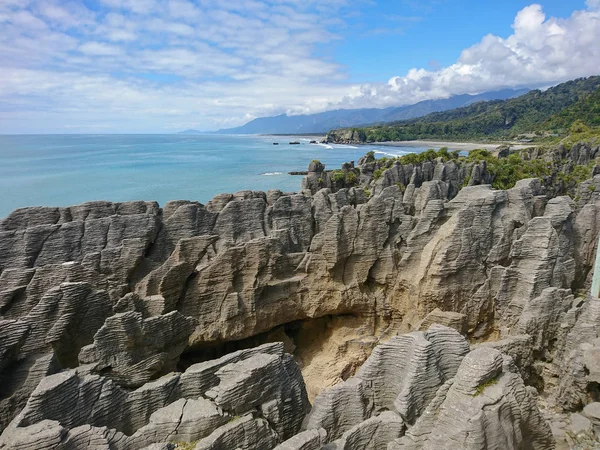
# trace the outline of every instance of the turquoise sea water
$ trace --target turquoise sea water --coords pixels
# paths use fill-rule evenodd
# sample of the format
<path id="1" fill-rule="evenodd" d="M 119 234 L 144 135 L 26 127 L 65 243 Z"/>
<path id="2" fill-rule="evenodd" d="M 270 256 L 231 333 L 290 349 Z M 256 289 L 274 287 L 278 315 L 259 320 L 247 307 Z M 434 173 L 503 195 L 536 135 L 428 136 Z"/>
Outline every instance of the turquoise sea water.
<path id="1" fill-rule="evenodd" d="M 131 200 L 156 200 L 162 205 L 169 200 L 179 199 L 196 200 L 205 203 L 218 193 L 238 191 L 244 189 L 259 190 L 280 189 L 284 191 L 298 191 L 301 187 L 301 176 L 289 176 L 287 172 L 305 170 L 312 159 L 319 159 L 330 169 L 339 168 L 344 161 L 357 160 L 369 150 L 375 150 L 379 155 L 418 152 L 425 149 L 335 145 L 311 145 L 306 138 L 255 136 L 189 135 L 0 135 L 0 219 L 16 208 L 28 206 L 66 206 L 94 200 L 126 201 Z M 289 140 L 298 140 L 302 145 L 288 145 Z"/>

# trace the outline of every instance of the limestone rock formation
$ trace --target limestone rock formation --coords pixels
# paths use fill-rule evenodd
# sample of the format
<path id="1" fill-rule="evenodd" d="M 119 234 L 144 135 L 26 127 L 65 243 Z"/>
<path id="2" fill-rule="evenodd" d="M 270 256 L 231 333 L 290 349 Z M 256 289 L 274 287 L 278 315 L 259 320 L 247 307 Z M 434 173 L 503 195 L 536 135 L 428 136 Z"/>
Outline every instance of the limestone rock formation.
<path id="1" fill-rule="evenodd" d="M 522 180 L 509 190 L 494 190 L 488 183 L 494 178 L 484 161 L 460 162 L 438 158 L 410 164 L 368 156 L 333 173 L 314 161 L 299 193 L 245 191 L 218 195 L 209 202 L 173 201 L 161 207 L 153 202 L 93 202 L 71 207 L 21 208 L 0 221 L 0 427 L 4 442 L 19 442 L 23 449 L 61 446 L 75 449 L 87 441 L 98 447 L 130 448 L 194 437 L 210 449 L 229 444 L 232 438 L 251 446 L 254 433 L 263 433 L 267 442 L 301 448 L 359 446 L 366 435 L 374 443 L 416 427 L 433 403 L 479 408 L 480 404 L 445 396 L 454 391 L 461 358 L 468 353 L 467 339 L 478 349 L 503 352 L 500 380 L 522 378 L 541 392 L 548 403 L 574 413 L 599 399 L 598 330 L 600 315 L 597 299 L 587 298 L 600 230 L 600 174 L 567 189 L 564 175 L 572 173 L 575 164 L 592 164 L 600 149 L 581 144 L 548 152 L 526 150 L 522 158 L 539 158 L 556 169 L 549 177 Z M 532 406 L 517 381 L 502 385 L 497 397 L 517 412 L 510 393 L 521 395 L 516 404 Z M 295 436 L 306 412 L 307 394 L 317 399 L 301 436 Z M 506 416 L 533 427 L 534 418 Z M 282 340 L 293 357 L 284 355 L 282 344 L 267 344 Z M 254 389 L 262 381 L 269 383 L 264 392 Z M 513 432 L 507 442 L 521 442 Z"/>
<path id="2" fill-rule="evenodd" d="M 420 330 L 428 330 L 432 324 L 440 324 L 454 329 L 462 334 L 466 333 L 466 316 L 467 315 L 450 311 L 442 311 L 438 308 L 436 308 L 423 319 L 419 326 Z"/>
<path id="3" fill-rule="evenodd" d="M 254 418 L 250 413 L 242 418 L 236 419 L 224 426 L 217 429 L 210 435 L 202 440 L 196 445 L 195 450 L 226 450 L 230 449 L 251 450 L 270 450 L 277 444 L 278 440 L 277 434 L 269 427 L 269 423 L 264 419 L 260 418 Z"/>
<path id="4" fill-rule="evenodd" d="M 283 343 L 274 343 L 248 350 L 237 351 L 218 360 L 192 366 L 184 373 L 172 373 L 133 390 L 123 389 L 110 378 L 91 373 L 93 366 L 84 366 L 45 377 L 32 393 L 25 407 L 4 431 L 0 440 L 0 448 L 7 449 L 36 448 L 55 448 L 69 450 L 81 450 L 93 444 L 100 448 L 114 448 L 120 450 L 134 450 L 161 443 L 199 441 L 197 449 L 272 449 L 275 445 L 297 433 L 309 406 L 303 380 L 295 363 L 283 350 Z"/>
<path id="5" fill-rule="evenodd" d="M 317 397 L 312 408 L 303 425 L 304 429 L 324 429 L 327 433 L 327 439 L 331 442 L 341 438 L 354 427 L 373 417 L 381 411 L 394 411 L 398 416 L 396 421 L 386 417 L 363 426 L 384 434 L 393 432 L 384 430 L 389 427 L 401 432 L 405 422 L 412 424 L 435 395 L 438 388 L 449 378 L 454 376 L 462 359 L 469 351 L 469 344 L 460 334 L 450 328 L 435 325 L 425 332 L 415 332 L 400 336 L 396 336 L 376 347 L 371 355 L 355 376 L 340 384 L 326 390 Z"/>
<path id="6" fill-rule="evenodd" d="M 79 355 L 80 364 L 94 364 L 94 370 L 116 381 L 122 386 L 137 387 L 161 374 L 175 370 L 179 357 L 187 345 L 189 337 L 192 331 L 193 320 L 182 315 L 177 311 L 173 311 L 168 314 L 142 319 L 142 314 L 137 312 L 118 313 L 108 318 L 94 336 L 94 343 L 83 348 Z"/>
<path id="7" fill-rule="evenodd" d="M 356 425 L 343 434 L 341 438 L 324 447 L 333 450 L 375 450 L 387 448 L 389 443 L 403 435 L 405 430 L 405 425 L 403 421 L 396 413 L 389 411 L 384 411 L 379 415 L 368 419 Z"/>
<path id="8" fill-rule="evenodd" d="M 502 449 L 513 448 L 550 449 L 554 448 L 554 442 L 549 425 L 542 419 L 536 404 L 536 395 L 532 393 L 532 389 L 525 387 L 511 358 L 504 356 L 496 350 L 480 348 L 468 354 L 463 360 L 454 378 L 448 380 L 438 392 L 423 414 L 405 436 L 397 440 L 387 448 L 391 450 L 412 449 Z"/>
<path id="9" fill-rule="evenodd" d="M 313 429 L 301 432 L 279 445 L 273 450 L 320 450 L 326 444 L 326 433 L 324 429 L 319 429 L 317 430 Z"/>
<path id="10" fill-rule="evenodd" d="M 600 299 L 590 297 L 572 312 L 579 316 L 570 331 L 566 336 L 561 347 L 558 351 L 556 367 L 558 378 L 556 397 L 559 403 L 564 409 L 572 411 L 578 409 L 591 402 L 599 400 L 600 390 Z"/>
<path id="11" fill-rule="evenodd" d="M 470 352 L 468 342 L 456 331 L 440 325 L 433 325 L 429 330 L 397 336 L 377 346 L 355 377 L 326 390 L 318 396 L 303 425 L 306 430 L 297 437 L 295 445 L 305 442 L 327 441 L 322 448 L 331 450 L 418 449 L 498 449 L 515 448 L 548 449 L 554 448 L 554 441 L 550 427 L 538 410 L 535 389 L 526 387 L 512 358 L 492 348 L 480 347 Z"/>

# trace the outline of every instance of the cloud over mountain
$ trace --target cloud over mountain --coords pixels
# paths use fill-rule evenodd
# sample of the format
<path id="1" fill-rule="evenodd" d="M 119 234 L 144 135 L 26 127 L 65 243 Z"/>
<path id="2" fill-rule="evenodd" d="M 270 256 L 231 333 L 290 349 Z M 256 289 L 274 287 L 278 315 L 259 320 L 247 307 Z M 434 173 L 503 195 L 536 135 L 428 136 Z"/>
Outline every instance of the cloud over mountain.
<path id="1" fill-rule="evenodd" d="M 487 35 L 472 47 L 464 49 L 455 64 L 437 70 L 413 69 L 384 83 L 348 82 L 347 68 L 337 62 L 331 49 L 341 40 L 349 18 L 363 2 L 302 0 L 200 0 L 196 1 L 112 0 L 84 3 L 47 0 L 0 0 L 0 132 L 34 131 L 87 131 L 98 128 L 116 131 L 169 131 L 193 127 L 213 129 L 237 125 L 255 117 L 280 113 L 310 113 L 343 107 L 380 107 L 405 104 L 467 92 L 472 93 L 499 88 L 549 84 L 596 73 L 600 64 L 600 5 L 598 0 L 588 0 L 586 10 L 576 11 L 567 19 L 546 17 L 540 4 L 531 5 L 518 12 L 509 38 Z"/>
<path id="2" fill-rule="evenodd" d="M 431 98 L 442 98 L 452 94 L 480 92 L 501 87 L 541 86 L 600 73 L 600 11 L 600 0 L 587 0 L 588 10 L 576 11 L 568 19 L 547 18 L 540 4 L 532 4 L 518 12 L 512 25 L 513 33 L 506 39 L 488 33 L 479 43 L 463 50 L 457 62 L 448 67 L 433 71 L 422 69 L 413 69 L 403 76 L 392 77 L 386 85 L 362 85 L 342 101 L 347 105 L 368 105 L 387 106 L 402 101 L 409 103 Z"/>

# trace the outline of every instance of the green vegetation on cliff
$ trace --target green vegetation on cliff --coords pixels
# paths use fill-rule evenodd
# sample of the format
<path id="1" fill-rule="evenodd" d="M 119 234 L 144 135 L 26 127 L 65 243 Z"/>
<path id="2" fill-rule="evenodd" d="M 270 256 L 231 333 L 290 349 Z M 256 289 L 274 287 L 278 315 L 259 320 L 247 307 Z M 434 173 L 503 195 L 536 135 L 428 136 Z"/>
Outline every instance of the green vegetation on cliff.
<path id="1" fill-rule="evenodd" d="M 530 178 L 539 178 L 548 186 L 554 186 L 556 192 L 562 195 L 567 194 L 573 196 L 579 183 L 591 178 L 595 164 L 600 166 L 600 161 L 593 159 L 585 163 L 581 163 L 576 160 L 567 161 L 564 155 L 576 145 L 582 147 L 597 148 L 600 143 L 600 134 L 595 134 L 587 128 L 578 133 L 573 133 L 566 138 L 558 145 L 539 146 L 513 152 L 504 157 L 499 157 L 487 150 L 477 149 L 470 152 L 465 156 L 460 156 L 458 152 L 449 152 L 447 148 L 442 148 L 437 151 L 430 149 L 424 152 L 410 154 L 394 158 L 384 157 L 376 160 L 372 177 L 376 181 L 385 176 L 385 172 L 396 164 L 403 165 L 416 165 L 439 159 L 443 162 L 453 161 L 460 167 L 466 168 L 467 174 L 462 182 L 461 187 L 469 186 L 471 179 L 470 175 L 474 165 L 479 165 L 484 173 L 489 175 L 489 181 L 494 189 L 504 190 L 512 188 L 520 180 Z M 399 185 L 400 190 L 404 191 L 405 185 Z"/>
<path id="2" fill-rule="evenodd" d="M 544 91 L 534 90 L 517 98 L 476 103 L 471 105 L 453 110 L 433 113 L 421 118 L 377 126 L 353 129 L 350 135 L 345 130 L 334 131 L 329 134 L 330 140 L 335 142 L 340 136 L 355 142 L 375 142 L 426 139 L 463 140 L 492 140 L 513 138 L 526 133 L 536 133 L 540 136 L 551 134 L 566 135 L 575 121 L 580 121 L 584 125 L 590 127 L 600 126 L 600 76 L 574 80 L 560 84 Z"/>
<path id="3" fill-rule="evenodd" d="M 478 162 L 485 161 L 486 165 L 486 169 L 493 177 L 492 187 L 503 190 L 513 188 L 518 180 L 529 178 L 543 178 L 551 175 L 553 171 L 553 164 L 540 159 L 524 160 L 518 152 L 510 155 L 506 158 L 498 158 L 485 150 L 477 150 L 469 153 L 469 155 L 464 159 L 468 162 Z"/>
<path id="4" fill-rule="evenodd" d="M 583 131 L 581 126 L 592 127 L 600 127 L 600 88 L 589 95 L 582 98 L 572 105 L 564 109 L 542 123 L 539 128 L 543 130 L 550 130 L 556 133 L 564 133 L 570 130 L 577 132 Z M 572 129 L 576 125 L 579 129 Z"/>

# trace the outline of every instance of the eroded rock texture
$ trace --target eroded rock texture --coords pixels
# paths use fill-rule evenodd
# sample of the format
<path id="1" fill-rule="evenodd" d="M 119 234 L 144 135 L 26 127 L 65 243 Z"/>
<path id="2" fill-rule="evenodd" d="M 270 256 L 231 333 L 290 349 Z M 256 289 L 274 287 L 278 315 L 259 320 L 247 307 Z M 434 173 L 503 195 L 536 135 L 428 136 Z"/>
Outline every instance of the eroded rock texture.
<path id="1" fill-rule="evenodd" d="M 186 439 L 195 433 L 186 424 L 198 421 L 210 428 L 217 415 L 203 400 L 241 419 L 206 443 L 214 448 L 252 433 L 277 433 L 277 444 L 293 438 L 300 419 L 289 412 L 289 398 L 299 404 L 306 401 L 283 386 L 303 374 L 312 400 L 325 388 L 334 386 L 349 405 L 369 398 L 362 406 L 345 410 L 333 430 L 322 418 L 327 437 L 305 434 L 307 447 L 326 439 L 345 447 L 363 435 L 390 436 L 404 426 L 414 427 L 440 386 L 445 386 L 459 366 L 435 351 L 440 322 L 448 336 L 466 335 L 472 342 L 510 355 L 526 381 L 559 401 L 561 408 L 576 410 L 599 397 L 596 302 L 581 295 L 589 286 L 600 226 L 600 175 L 581 184 L 573 201 L 547 180 L 520 180 L 512 190 L 492 190 L 485 163 L 459 164 L 439 159 L 416 164 L 391 164 L 375 179 L 378 163 L 370 157 L 343 167 L 344 181 L 313 162 L 301 193 L 243 191 L 218 195 L 206 205 L 189 201 L 168 202 L 162 209 L 154 202 L 94 202 L 67 208 L 40 207 L 17 210 L 0 222 L 0 430 L 11 424 L 11 436 L 22 434 L 24 449 L 48 438 L 77 449 L 77 442 L 127 442 L 144 427 L 169 428 L 169 416 L 183 416 L 179 430 Z M 163 383 L 177 376 L 169 402 L 145 408 L 141 428 L 124 420 L 122 427 L 91 419 L 80 423 L 35 412 L 35 401 L 44 406 L 43 386 L 70 391 L 71 400 L 112 398 L 116 405 L 153 383 Z M 299 370 L 289 357 L 264 351 L 250 362 L 232 360 L 204 377 L 201 389 L 192 380 L 198 364 L 214 364 L 222 354 L 281 340 L 300 366 Z M 386 368 L 368 363 L 356 372 L 380 341 L 392 351 L 417 360 L 401 370 L 403 382 L 387 378 Z M 566 158 L 565 166 L 591 162 L 599 150 L 576 146 L 543 158 Z M 258 379 L 268 380 L 275 391 L 257 397 L 248 387 Z M 356 380 L 385 381 L 395 389 L 384 392 Z M 351 173 L 359 179 L 357 187 L 345 187 Z M 246 412 L 244 404 L 257 402 L 261 409 Z M 88 417 L 106 417 L 109 412 L 87 411 Z M 425 389 L 419 399 L 411 394 L 416 385 Z M 172 404 L 171 408 L 151 419 L 153 413 Z M 352 429 L 369 420 L 362 433 Z M 453 350 L 464 355 L 461 344 Z"/>
<path id="2" fill-rule="evenodd" d="M 506 449 L 511 448 L 554 449 L 554 440 L 550 427 L 538 410 L 536 390 L 525 386 L 513 359 L 495 349 L 480 347 L 470 352 L 466 339 L 450 328 L 434 324 L 429 330 L 396 336 L 376 347 L 369 358 L 354 377 L 322 392 L 317 398 L 303 425 L 304 431 L 297 438 L 325 441 L 324 449 L 364 450 L 379 449 Z"/>
<path id="3" fill-rule="evenodd" d="M 388 446 L 390 450 L 413 449 L 509 449 L 553 449 L 555 443 L 549 426 L 542 417 L 537 407 L 535 388 L 526 388 L 511 358 L 504 356 L 496 350 L 480 348 L 468 354 L 463 360 L 455 376 L 442 386 L 423 414 L 405 436 Z"/>
<path id="4" fill-rule="evenodd" d="M 232 353 L 219 359 L 191 365 L 184 373 L 173 372 L 134 390 L 123 389 L 112 379 L 92 373 L 90 365 L 68 370 L 43 378 L 31 395 L 25 407 L 4 431 L 0 440 L 0 448 L 8 450 L 25 448 L 77 450 L 90 448 L 123 450 L 138 449 L 178 442 L 196 442 L 195 450 L 293 450 L 376 450 L 388 448 L 492 448 L 552 449 L 553 441 L 549 426 L 539 414 L 532 388 L 526 388 L 512 359 L 496 350 L 480 348 L 469 353 L 469 343 L 455 330 L 434 324 L 430 329 L 397 336 L 379 345 L 354 377 L 321 393 L 310 412 L 305 388 L 298 366 L 283 349 L 283 343 L 274 343 Z"/>
<path id="5" fill-rule="evenodd" d="M 91 373 L 91 366 L 83 366 L 43 378 L 31 395 L 25 407 L 4 431 L 0 440 L 0 448 L 12 449 L 31 448 L 83 449 L 87 448 L 118 449 L 140 449 L 156 443 L 199 441 L 197 449 L 269 449 L 297 433 L 309 406 L 304 383 L 296 364 L 283 350 L 283 343 L 274 343 L 247 350 L 238 351 L 217 360 L 193 365 L 184 373 L 171 373 L 133 390 L 124 389 L 109 378 Z"/>

